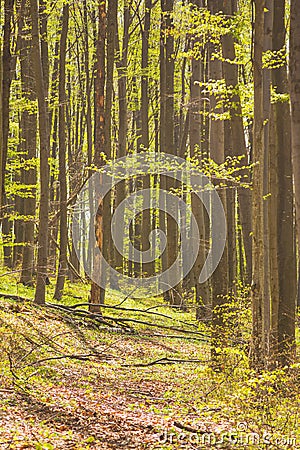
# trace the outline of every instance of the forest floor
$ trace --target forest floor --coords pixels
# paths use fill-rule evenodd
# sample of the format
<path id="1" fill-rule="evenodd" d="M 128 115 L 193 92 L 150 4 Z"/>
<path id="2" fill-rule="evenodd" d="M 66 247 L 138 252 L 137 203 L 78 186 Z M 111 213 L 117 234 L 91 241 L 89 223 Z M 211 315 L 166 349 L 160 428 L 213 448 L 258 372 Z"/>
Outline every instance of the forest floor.
<path id="1" fill-rule="evenodd" d="M 300 448 L 299 408 L 300 404 L 300 365 L 295 364 L 292 368 L 257 374 L 248 367 L 247 349 L 240 334 L 225 350 L 221 350 L 223 361 L 220 372 L 213 371 L 209 362 L 209 331 L 206 326 L 197 324 L 191 312 L 174 311 L 165 306 L 158 307 L 159 301 L 154 299 L 140 300 L 125 299 L 115 292 L 110 293 L 106 303 L 120 309 L 104 309 L 105 320 L 85 314 L 86 306 L 75 307 L 74 303 L 86 303 L 88 287 L 81 283 L 68 285 L 60 308 L 53 307 L 52 292 L 53 286 L 49 286 L 48 307 L 38 307 L 25 300 L 33 298 L 33 290 L 17 284 L 17 276 L 1 274 L 0 284 L 0 449 L 161 449 L 244 448 L 269 449 Z M 148 312 L 128 311 L 129 309 L 148 310 Z M 236 337 L 237 323 L 231 330 Z M 74 306 L 64 310 L 65 305 Z"/>

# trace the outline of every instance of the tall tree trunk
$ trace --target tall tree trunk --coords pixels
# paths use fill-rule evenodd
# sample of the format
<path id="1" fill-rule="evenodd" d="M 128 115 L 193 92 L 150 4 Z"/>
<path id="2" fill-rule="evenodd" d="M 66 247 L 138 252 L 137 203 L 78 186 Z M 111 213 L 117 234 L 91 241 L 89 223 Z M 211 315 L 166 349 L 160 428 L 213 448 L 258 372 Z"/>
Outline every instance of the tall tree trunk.
<path id="1" fill-rule="evenodd" d="M 106 8 L 106 2 L 101 2 L 98 9 L 99 15 L 99 22 L 98 37 L 96 45 L 96 67 L 95 90 L 95 150 L 94 161 L 95 165 L 100 167 L 102 163 L 101 158 L 101 153 L 105 151 L 105 143 L 106 139 L 105 130 L 105 62 L 106 59 L 105 54 L 106 28 L 107 17 Z M 104 300 L 105 291 L 96 283 L 93 280 L 91 284 L 90 299 L 91 304 L 88 309 L 93 312 L 100 312 L 100 305 Z M 101 252 L 103 253 L 104 242 L 103 235 L 103 205 L 98 205 L 102 208 L 97 210 L 95 228 L 97 243 Z M 101 272 L 101 265 L 99 256 L 97 254 L 94 258 L 92 270 Z"/>
<path id="2" fill-rule="evenodd" d="M 102 150 L 108 160 L 111 158 L 111 128 L 112 106 L 113 83 L 114 61 L 116 31 L 117 9 L 117 3 L 112 0 L 108 0 L 107 21 L 107 43 L 106 58 L 105 54 L 106 24 L 106 3 L 102 1 L 99 7 L 99 34 L 97 50 L 97 68 L 96 101 L 97 106 L 96 111 L 96 123 L 100 125 L 96 128 L 95 153 L 94 157 L 95 165 L 99 167 L 105 163 L 101 156 Z M 96 234 L 99 247 L 105 259 L 110 262 L 111 258 L 110 251 L 111 198 L 110 191 L 105 197 L 96 218 Z M 101 287 L 92 282 L 90 299 L 91 303 L 98 306 L 92 306 L 99 310 L 99 305 L 104 303 L 105 295 L 105 289 L 107 285 L 107 275 L 100 266 L 100 262 L 95 261 L 95 269 L 100 271 L 102 280 Z M 105 104 L 104 101 L 104 91 L 105 93 Z M 105 59 L 107 64 L 105 69 Z"/>
<path id="3" fill-rule="evenodd" d="M 144 25 L 142 32 L 142 60 L 141 95 L 141 145 L 144 150 L 148 150 L 149 146 L 149 83 L 148 66 L 149 60 L 149 38 L 152 4 L 152 0 L 145 0 Z M 143 251 L 149 250 L 149 245 L 153 245 L 153 242 L 149 244 L 149 237 L 151 229 L 151 209 L 147 209 L 143 211 L 142 220 L 142 247 Z M 155 249 L 153 247 L 153 262 L 144 263 L 142 273 L 143 271 L 144 276 L 153 276 L 155 271 L 154 257 L 155 253 Z M 151 175 L 145 175 L 143 179 L 143 189 L 150 189 L 151 179 Z"/>
<path id="4" fill-rule="evenodd" d="M 247 165 L 247 152 L 243 122 L 241 103 L 240 97 L 238 93 L 234 93 L 230 98 L 230 116 L 231 148 L 232 156 L 238 157 L 243 156 L 242 164 Z M 238 188 L 238 199 L 240 207 L 240 218 L 242 229 L 246 262 L 246 280 L 250 285 L 252 268 L 251 217 L 251 191 L 242 187 Z M 224 77 L 227 85 L 237 89 L 239 82 L 238 75 L 238 66 L 228 61 L 234 61 L 236 57 L 234 43 L 234 38 L 231 33 L 227 33 L 222 38 L 222 47 L 223 55 L 225 60 L 223 64 Z M 237 3 L 223 0 L 223 12 L 227 15 L 232 15 L 237 13 Z M 242 181 L 247 181 L 247 179 L 242 179 Z"/>
<path id="5" fill-rule="evenodd" d="M 1 189 L 2 195 L 2 205 L 4 206 L 7 200 L 5 193 L 5 181 L 4 177 L 6 166 L 8 145 L 9 125 L 9 113 L 10 91 L 12 76 L 12 66 L 13 64 L 11 52 L 11 43 L 12 21 L 14 4 L 14 0 L 5 0 L 4 5 L 3 45 L 2 60 L 2 102 L 1 106 L 2 112 L 1 111 L 2 119 L 2 128 L 1 132 L 2 136 L 2 181 Z M 11 269 L 12 266 L 12 253 L 11 246 L 4 245 L 4 264 Z M 11 225 L 7 218 L 4 218 L 2 222 L 2 231 L 8 238 L 12 230 Z M 8 213 L 7 207 L 5 211 L 5 213 Z"/>
<path id="6" fill-rule="evenodd" d="M 58 94 L 58 84 L 59 62 L 59 41 L 55 43 L 54 54 L 55 56 L 52 70 L 51 83 L 49 105 L 49 128 L 52 141 L 50 151 L 52 159 L 55 161 L 57 157 L 58 139 L 58 113 L 56 105 Z M 57 249 L 58 222 L 56 219 L 51 225 L 48 230 L 50 239 L 48 249 L 48 265 L 51 271 L 55 273 L 56 269 Z M 49 214 L 55 214 L 59 205 L 59 191 L 56 180 L 56 175 L 52 172 L 50 176 L 49 211 Z"/>
<path id="7" fill-rule="evenodd" d="M 277 233 L 278 285 L 279 289 L 278 316 L 276 321 L 276 307 L 273 316 L 278 325 L 278 330 L 274 330 L 278 337 L 278 363 L 284 366 L 294 360 L 295 354 L 295 319 L 296 297 L 296 263 L 294 243 L 293 194 L 291 134 L 291 122 L 289 101 L 280 101 L 274 104 L 275 124 L 276 154 L 270 156 L 277 159 L 277 187 L 278 191 L 277 202 Z M 273 51 L 279 51 L 285 47 L 285 0 L 280 0 L 274 3 L 274 20 L 273 47 Z M 280 68 L 272 69 L 273 85 L 278 94 L 287 95 L 289 91 L 287 73 L 287 66 L 286 61 Z"/>
<path id="8" fill-rule="evenodd" d="M 270 350 L 271 318 L 271 289 L 270 282 L 271 278 L 270 261 L 270 234 L 271 222 L 269 219 L 269 214 L 270 198 L 268 194 L 270 193 L 270 161 L 271 155 L 269 150 L 270 144 L 271 101 L 271 72 L 269 68 L 263 68 L 263 103 L 264 125 L 264 195 L 265 197 L 263 206 L 264 208 L 264 241 L 265 245 L 264 254 L 264 281 L 265 285 L 264 290 L 265 294 L 264 309 L 264 325 L 266 340 L 267 354 Z M 266 0 L 265 3 L 264 26 L 264 46 L 263 51 L 266 52 L 272 50 L 273 15 L 273 0 Z"/>
<path id="9" fill-rule="evenodd" d="M 133 114 L 134 122 L 134 131 L 135 133 L 136 149 L 138 153 L 141 149 L 141 114 L 138 93 L 137 77 L 135 75 L 132 80 L 133 88 L 133 93 L 135 109 Z M 133 240 L 135 249 L 142 250 L 142 218 L 141 214 L 136 214 L 136 205 L 134 205 L 134 235 Z M 133 265 L 134 267 L 134 273 L 135 277 L 142 277 L 142 270 L 141 257 L 139 260 L 135 260 Z M 137 176 L 132 184 L 133 192 L 135 192 L 142 189 L 142 177 Z"/>
<path id="10" fill-rule="evenodd" d="M 12 263 L 12 267 L 15 268 L 20 265 L 22 258 L 22 251 L 24 239 L 24 223 L 23 219 L 24 215 L 24 200 L 21 195 L 16 194 L 14 200 L 14 212 L 22 218 L 18 218 L 14 220 L 13 225 L 13 242 Z M 24 170 L 25 169 L 21 168 L 20 173 L 15 174 L 15 182 L 20 185 L 24 184 Z M 22 147 L 22 143 L 18 146 L 21 151 Z"/>
<path id="11" fill-rule="evenodd" d="M 158 93 L 159 97 L 159 124 L 158 128 L 160 152 L 165 153 L 167 152 L 166 141 L 166 129 L 165 125 L 166 121 L 166 70 L 165 39 L 166 29 L 165 6 L 165 0 L 161 0 L 160 36 L 160 54 L 159 58 L 160 72 L 160 76 Z M 159 211 L 159 226 L 162 232 L 166 233 L 166 214 L 161 208 Z M 161 267 L 162 273 L 166 271 L 168 267 L 167 252 L 166 248 L 161 257 Z M 166 177 L 163 175 L 159 175 L 160 190 L 166 190 Z M 165 295 L 166 302 L 170 300 L 167 292 Z M 160 197 L 161 205 L 164 199 Z M 164 284 L 160 288 L 165 289 Z"/>
<path id="12" fill-rule="evenodd" d="M 299 2 L 296 0 L 291 0 L 290 31 L 290 51 L 289 64 L 291 109 L 292 125 L 292 155 L 295 196 L 296 220 L 298 251 L 298 260 L 300 253 L 300 29 L 299 25 L 300 21 L 300 17 Z M 298 300 L 300 297 L 300 277 L 299 275 L 298 291 Z"/>
<path id="13" fill-rule="evenodd" d="M 0 113 L 0 213 L 2 218 L 2 207 L 3 203 L 2 198 L 2 188 L 4 183 L 4 179 L 5 173 L 3 169 L 3 145 L 4 141 L 3 132 L 3 50 L 4 49 L 0 48 L 0 106 L 1 104 Z"/>
<path id="14" fill-rule="evenodd" d="M 121 158 L 126 155 L 127 141 L 127 124 L 128 120 L 127 109 L 127 74 L 128 54 L 129 32 L 129 28 L 131 20 L 130 13 L 130 6 L 128 2 L 125 2 L 124 6 L 124 10 L 122 47 L 120 49 L 119 34 L 117 31 L 116 44 L 116 50 L 120 60 L 117 61 L 118 79 L 118 93 L 119 115 L 119 130 L 118 141 L 117 158 Z M 115 208 L 117 208 L 121 202 L 125 199 L 125 180 L 120 180 L 116 186 Z M 114 249 L 115 269 L 123 273 L 123 255 L 119 253 L 117 249 Z M 116 280 L 114 287 L 118 288 Z"/>
<path id="15" fill-rule="evenodd" d="M 160 125 L 165 127 L 166 152 L 174 156 L 178 153 L 175 147 L 174 134 L 174 55 L 173 17 L 172 16 L 174 8 L 174 0 L 165 0 L 164 10 L 166 23 L 165 38 L 165 66 L 166 88 L 165 111 L 165 122 Z M 167 216 L 167 266 L 170 267 L 176 259 L 179 246 L 179 238 L 177 225 L 179 216 L 178 217 L 179 211 L 173 211 L 173 217 L 169 213 Z M 168 286 L 172 288 L 168 292 L 168 298 L 171 304 L 178 305 L 182 305 L 181 285 L 171 286 L 171 281 Z M 169 193 L 174 188 L 178 187 L 178 183 L 167 176 L 166 189 Z M 176 217 L 176 221 L 172 218 Z"/>
<path id="16" fill-rule="evenodd" d="M 203 128 L 202 124 L 201 115 L 203 103 L 201 97 L 201 90 L 200 83 L 204 81 L 204 72 L 203 62 L 199 56 L 199 47 L 198 49 L 199 39 L 192 37 L 191 46 L 194 53 L 192 58 L 191 67 L 190 92 L 189 123 L 190 151 L 190 156 L 200 161 L 200 168 L 202 159 L 201 146 L 201 141 Z M 191 200 L 192 212 L 197 222 L 200 238 L 200 246 L 192 272 L 192 285 L 195 289 L 196 304 L 200 306 L 197 311 L 197 317 L 202 318 L 207 317 L 210 306 L 209 301 L 210 299 L 208 285 L 207 283 L 199 284 L 199 276 L 206 258 L 206 245 L 205 222 L 204 216 L 205 212 L 204 206 L 196 195 L 192 193 Z M 196 10 L 203 6 L 203 0 L 194 0 L 192 4 Z M 190 251 L 194 251 L 191 247 Z"/>
<path id="17" fill-rule="evenodd" d="M 56 272 L 57 250 L 57 241 L 58 237 L 59 221 L 57 217 L 51 224 L 48 231 L 50 239 L 48 249 L 48 265 L 51 271 L 55 273 Z M 51 174 L 50 181 L 49 204 L 49 215 L 56 215 L 59 205 L 59 183 L 57 182 L 55 174 Z M 58 112 L 56 109 L 54 112 L 53 128 L 53 132 L 51 133 L 52 141 L 52 145 L 49 151 L 53 160 L 57 160 L 58 140 Z"/>
<path id="18" fill-rule="evenodd" d="M 91 90 L 91 79 L 90 74 L 91 70 L 89 52 L 89 40 L 88 17 L 88 9 L 87 0 L 84 0 L 83 7 L 84 49 L 84 61 L 86 93 L 86 110 L 85 114 L 86 120 L 87 144 L 87 158 L 88 166 L 92 167 L 93 149 L 93 138 L 92 115 Z M 87 258 L 85 262 L 85 267 L 89 267 L 89 271 L 91 270 L 92 250 L 91 246 L 93 241 L 93 237 L 92 235 L 93 231 L 91 228 L 87 251 Z M 79 268 L 79 262 L 75 251 L 73 241 L 72 244 L 71 258 L 73 265 Z M 95 22 L 97 20 L 93 20 L 93 36 L 96 49 L 97 47 L 97 35 Z M 73 165 L 74 176 L 78 169 L 78 164 L 74 158 Z M 93 202 L 92 193 L 89 192 L 89 201 L 90 209 L 92 209 Z M 96 115 L 96 103 L 95 101 L 94 118 Z M 95 74 L 97 70 L 95 61 L 94 62 Z M 94 85 L 97 83 L 95 75 L 94 80 Z M 89 176 L 93 173 L 89 168 Z M 71 184 L 75 183 L 75 179 L 73 176 L 73 181 Z M 94 120 L 94 125 L 96 128 L 96 120 Z M 78 110 L 77 115 L 79 116 L 80 112 Z M 78 129 L 76 135 L 78 138 Z M 79 117 L 77 122 L 79 125 Z"/>
<path id="19" fill-rule="evenodd" d="M 112 158 L 113 153 L 112 148 L 112 120 L 113 98 L 114 63 L 115 61 L 116 35 L 117 16 L 118 8 L 117 2 L 113 0 L 108 0 L 107 38 L 107 58 L 106 79 L 105 102 L 105 135 L 106 149 L 105 153 L 108 160 Z M 113 257 L 113 247 L 110 230 L 111 224 L 111 206 L 112 200 L 110 191 L 105 197 L 103 203 L 103 233 L 105 237 L 103 249 L 103 254 L 106 260 L 110 263 Z M 107 274 L 103 272 L 103 286 L 107 285 Z M 112 288 L 116 287 L 115 284 L 115 280 L 111 278 L 109 281 Z M 104 302 L 105 290 L 103 289 L 101 293 L 102 302 Z"/>
<path id="20" fill-rule="evenodd" d="M 237 279 L 237 247 L 236 224 L 236 190 L 228 183 L 226 194 L 227 199 L 226 206 L 227 227 L 228 231 L 227 235 L 228 255 L 228 288 L 231 292 L 235 290 L 235 283 Z M 242 122 L 234 124 L 234 116 L 237 116 L 237 107 L 241 114 L 241 107 L 239 95 L 237 91 L 234 96 L 229 94 L 230 102 L 229 107 L 230 119 L 224 121 L 224 157 L 232 157 L 242 154 L 244 150 L 246 157 L 246 152 L 243 126 Z M 235 55 L 234 40 L 232 34 L 227 33 L 223 36 L 221 41 L 224 60 L 222 66 L 224 78 L 227 86 L 238 91 L 238 67 L 228 60 L 235 60 Z M 229 17 L 233 15 L 235 11 L 231 2 L 223 1 L 222 8 L 222 13 Z M 240 142 L 234 142 L 233 138 L 237 138 L 237 133 L 233 134 L 233 129 L 236 124 L 239 132 L 243 133 L 243 136 L 238 135 Z M 237 145 L 244 140 L 244 148 L 238 148 Z"/>
<path id="21" fill-rule="evenodd" d="M 264 209 L 263 201 L 264 189 L 264 125 L 263 102 L 263 81 L 262 60 L 264 28 L 264 14 L 265 0 L 255 0 L 254 50 L 254 123 L 253 156 L 254 167 L 253 174 L 253 258 L 252 283 L 252 319 L 253 323 L 252 336 L 252 365 L 256 368 L 261 368 L 264 364 L 265 351 L 264 316 L 265 287 L 264 276 Z"/>
<path id="22" fill-rule="evenodd" d="M 44 84 L 45 95 L 46 99 L 48 98 L 49 88 L 49 60 L 48 37 L 48 19 L 47 4 L 45 0 L 40 0 L 39 3 L 40 30 L 40 41 L 41 57 L 43 74 Z M 49 109 L 48 112 L 49 115 Z"/>
<path id="23" fill-rule="evenodd" d="M 223 254 L 218 266 L 212 276 L 212 317 L 213 335 L 211 351 L 213 362 L 217 370 L 219 367 L 218 355 L 216 349 L 222 345 L 224 333 L 224 311 L 222 306 L 226 301 L 226 296 L 228 292 L 228 251 L 226 246 Z M 217 116 L 223 112 L 223 107 L 218 107 L 218 99 L 214 93 L 210 97 L 210 116 L 211 114 L 209 141 L 211 158 L 218 164 L 224 163 L 225 154 L 224 141 L 225 137 L 224 130 L 224 121 Z M 210 80 L 221 80 L 223 76 L 222 69 L 222 61 L 210 58 L 209 63 L 209 76 Z M 211 14 L 215 14 L 222 10 L 222 1 L 209 0 L 208 4 Z M 227 197 L 225 189 L 220 189 L 219 193 L 225 212 L 227 208 Z M 213 51 L 214 47 L 212 44 L 210 51 Z M 211 208 L 215 207 L 212 203 Z"/>
<path id="24" fill-rule="evenodd" d="M 45 94 L 44 80 L 40 47 L 39 20 L 37 0 L 30 0 L 30 5 L 32 25 L 32 64 L 34 73 L 38 103 L 39 131 L 40 161 L 40 196 L 39 219 L 38 245 L 37 268 L 37 275 L 36 288 L 34 302 L 38 304 L 45 304 L 45 299 L 47 276 L 48 237 L 48 203 L 49 181 L 49 166 L 48 162 L 49 152 L 49 136 L 48 115 Z"/>
<path id="25" fill-rule="evenodd" d="M 67 189 L 66 166 L 66 93 L 65 89 L 66 77 L 66 50 L 69 16 L 69 5 L 67 4 L 63 6 L 62 23 L 62 28 L 60 40 L 59 76 L 59 175 L 60 197 L 60 231 L 59 262 L 58 273 L 54 296 L 55 299 L 60 300 L 63 293 L 64 284 L 67 273 L 67 254 L 68 240 L 67 217 Z"/>
<path id="26" fill-rule="evenodd" d="M 29 197 L 24 200 L 24 212 L 27 217 L 24 226 L 24 236 L 25 246 L 23 250 L 22 270 L 20 280 L 24 285 L 33 285 L 32 275 L 33 277 L 34 259 L 34 222 L 36 211 L 36 189 L 34 188 Z M 24 43 L 21 59 L 21 68 L 22 88 L 23 96 L 28 98 L 32 101 L 36 99 L 34 81 L 34 77 L 31 64 L 32 59 L 30 53 L 32 52 L 31 43 L 31 39 L 26 39 Z M 22 120 L 24 124 L 24 129 L 22 126 L 22 134 L 24 142 L 25 158 L 29 160 L 36 158 L 37 134 L 37 117 L 35 112 L 24 111 Z M 36 184 L 36 168 L 33 167 L 24 171 L 24 184 L 33 186 Z"/>
<path id="27" fill-rule="evenodd" d="M 2 106 L 1 104 L 2 112 L 2 143 L 3 147 L 2 150 L 3 160 L 2 173 L 5 173 L 5 168 L 6 164 L 8 143 L 9 125 L 9 110 L 10 90 L 12 78 L 12 66 L 11 43 L 11 29 L 12 25 L 11 23 L 13 15 L 14 0 L 5 0 L 4 5 L 4 14 L 3 37 L 2 67 Z M 3 189 L 3 184 L 1 188 Z"/>

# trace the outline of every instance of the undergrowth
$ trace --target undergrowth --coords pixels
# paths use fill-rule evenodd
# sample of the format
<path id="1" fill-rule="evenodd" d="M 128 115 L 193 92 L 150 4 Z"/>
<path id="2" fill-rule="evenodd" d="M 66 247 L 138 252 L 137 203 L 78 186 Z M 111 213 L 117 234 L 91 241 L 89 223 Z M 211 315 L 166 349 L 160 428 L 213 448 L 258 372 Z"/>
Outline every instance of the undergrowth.
<path id="1" fill-rule="evenodd" d="M 106 323 L 100 323 L 85 315 L 75 315 L 66 310 L 47 307 L 37 307 L 32 304 L 33 290 L 16 283 L 17 275 L 1 275 L 0 292 L 7 295 L 17 295 L 29 301 L 0 297 L 0 379 L 1 383 L 0 426 L 0 448 L 65 449 L 124 449 L 227 448 L 300 448 L 299 409 L 300 365 L 258 374 L 248 365 L 248 347 L 250 316 L 247 295 L 239 294 L 228 299 L 226 345 L 222 350 L 222 370 L 216 373 L 210 365 L 209 324 L 196 322 L 193 304 L 186 313 L 163 305 L 162 299 L 125 299 L 117 292 L 109 292 L 107 304 L 125 308 L 103 310 L 103 315 L 111 317 Z M 78 303 L 87 303 L 89 285 L 68 283 L 61 305 L 73 306 Z M 117 318 L 129 318 L 139 320 L 124 327 L 124 322 L 113 322 Z M 53 304 L 53 287 L 49 285 L 47 301 Z M 163 315 L 148 314 L 140 311 L 147 309 Z M 148 323 L 167 326 L 167 329 L 148 325 Z"/>

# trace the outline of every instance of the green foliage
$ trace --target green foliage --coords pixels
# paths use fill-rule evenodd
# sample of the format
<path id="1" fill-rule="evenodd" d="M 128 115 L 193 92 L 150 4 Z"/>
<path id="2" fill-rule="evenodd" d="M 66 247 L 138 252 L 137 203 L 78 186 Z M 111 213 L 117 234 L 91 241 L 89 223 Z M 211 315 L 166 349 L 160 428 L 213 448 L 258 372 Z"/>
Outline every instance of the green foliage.
<path id="1" fill-rule="evenodd" d="M 277 86 L 272 86 L 271 91 L 271 103 L 273 104 L 278 103 L 289 102 L 290 98 L 289 93 L 278 93 L 276 87 Z"/>
<path id="2" fill-rule="evenodd" d="M 19 428 L 17 419 L 11 423 L 5 434 L 12 433 L 16 440 L 20 438 L 33 448 L 65 448 L 71 441 L 77 449 L 103 448 L 103 441 L 99 444 L 99 436 L 109 439 L 105 431 L 110 422 L 114 426 L 121 414 L 122 428 L 135 421 L 135 430 L 143 431 L 140 423 L 149 425 L 146 436 L 142 434 L 141 442 L 135 444 L 138 449 L 145 443 L 149 449 L 157 448 L 159 433 L 166 431 L 174 433 L 176 440 L 181 431 L 174 424 L 179 423 L 197 430 L 214 433 L 219 440 L 223 434 L 229 440 L 230 434 L 241 437 L 248 433 L 258 433 L 261 438 L 267 433 L 273 440 L 285 437 L 300 439 L 299 430 L 297 426 L 299 386 L 299 363 L 288 369 L 265 371 L 259 375 L 248 367 L 247 359 L 248 351 L 247 346 L 250 330 L 249 289 L 237 284 L 234 293 L 228 296 L 223 309 L 226 326 L 225 338 L 230 345 L 218 349 L 223 361 L 222 372 L 215 372 L 209 364 L 209 346 L 203 342 L 184 339 L 172 339 L 159 334 L 152 336 L 153 330 L 145 325 L 139 326 L 136 334 L 129 335 L 99 327 L 94 327 L 86 320 L 65 316 L 63 312 L 32 306 L 31 302 L 19 302 L 0 299 L 0 351 L 3 356 L 0 363 L 0 374 L 1 388 L 11 393 L 7 402 L 3 399 L 0 406 L 1 410 L 12 415 L 18 414 L 26 425 L 27 435 Z M 157 307 L 161 299 L 127 300 L 122 305 L 130 308 L 143 309 L 152 307 L 152 311 L 164 312 L 176 320 L 193 321 L 190 312 L 177 312 L 166 306 Z M 89 285 L 68 283 L 61 303 L 72 305 L 87 299 Z M 16 284 L 13 275 L 2 274 L 0 280 L 0 291 L 27 297 L 33 297 L 33 289 Z M 204 362 L 189 364 L 155 365 L 147 367 L 133 367 L 137 363 L 146 363 L 166 357 L 182 359 L 198 359 Z M 88 361 L 65 359 L 47 359 L 66 354 L 81 354 L 91 352 L 91 348 L 99 350 L 102 356 Z M 110 290 L 106 304 L 120 304 L 124 299 L 116 292 Z M 142 317 L 141 313 L 134 312 L 129 315 L 137 320 Z M 166 443 L 158 447 L 164 449 L 177 447 Z M 201 323 L 201 330 L 208 332 L 208 326 Z M 52 285 L 47 299 L 51 302 Z M 112 311 L 108 314 L 119 315 L 122 312 Z M 35 407 L 40 411 L 37 419 Z M 24 406 L 24 398 L 30 399 Z M 165 319 L 161 323 L 167 324 L 169 320 Z M 35 433 L 33 438 L 30 433 L 32 429 Z M 129 313 L 124 311 L 123 317 Z"/>
<path id="3" fill-rule="evenodd" d="M 230 188 L 230 187 L 235 188 L 239 187 L 250 188 L 251 184 L 250 178 L 252 166 L 248 164 L 247 157 L 243 155 L 238 157 L 227 157 L 223 164 L 218 164 L 212 159 L 204 155 L 203 155 L 201 161 L 196 154 L 191 160 L 192 164 L 196 167 L 199 167 L 202 172 L 210 179 L 214 182 L 215 187 Z"/>
<path id="4" fill-rule="evenodd" d="M 277 69 L 281 67 L 286 66 L 287 62 L 287 51 L 285 47 L 277 51 L 273 51 L 269 50 L 263 53 L 263 68 L 273 69 Z"/>

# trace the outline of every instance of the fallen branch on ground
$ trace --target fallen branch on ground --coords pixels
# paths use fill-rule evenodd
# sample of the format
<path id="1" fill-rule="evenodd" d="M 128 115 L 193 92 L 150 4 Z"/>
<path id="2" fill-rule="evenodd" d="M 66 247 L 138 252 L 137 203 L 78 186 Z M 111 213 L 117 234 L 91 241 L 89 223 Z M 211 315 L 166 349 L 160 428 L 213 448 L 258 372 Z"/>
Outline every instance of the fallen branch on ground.
<path id="1" fill-rule="evenodd" d="M 73 314 L 81 314 L 82 316 L 91 317 L 96 319 L 107 325 L 110 325 L 105 321 L 109 320 L 119 324 L 121 326 L 125 326 L 123 322 L 131 322 L 149 326 L 154 327 L 176 331 L 186 334 L 193 334 L 203 336 L 207 336 L 206 334 L 201 332 L 192 330 L 188 330 L 181 328 L 154 323 L 132 318 L 123 318 L 110 316 L 106 316 L 101 314 L 96 313 L 92 313 L 86 310 L 76 309 L 63 305 L 59 305 L 50 303 L 46 303 L 46 306 L 56 308 L 63 309 Z M 134 333 L 136 331 L 127 325 L 129 331 Z"/>
<path id="2" fill-rule="evenodd" d="M 140 336 L 151 337 L 156 337 L 168 339 L 175 339 L 194 340 L 204 342 L 209 342 L 209 339 L 199 338 L 197 337 L 192 336 L 176 335 L 170 335 L 155 333 L 147 334 L 149 333 L 140 333 Z M 208 336 L 206 337 L 208 338 Z"/>
<path id="3" fill-rule="evenodd" d="M 71 313 L 71 314 L 83 317 L 87 319 L 95 320 L 98 324 L 99 323 L 103 324 L 111 328 L 115 326 L 114 325 L 106 321 L 104 317 L 100 314 L 90 312 L 86 310 L 73 310 L 69 307 L 68 306 L 49 303 L 45 303 L 47 304 L 45 306 L 63 311 L 64 312 Z M 119 324 L 126 332 L 135 333 L 135 332 L 131 327 L 121 324 Z"/>
<path id="4" fill-rule="evenodd" d="M 8 294 L 4 293 L 0 293 L 0 297 L 2 297 L 8 299 L 19 301 L 25 302 L 29 302 L 33 300 L 32 299 L 19 296 L 20 295 Z"/>
<path id="5" fill-rule="evenodd" d="M 68 355 L 55 356 L 41 359 L 33 362 L 24 366 L 22 368 L 37 365 L 41 363 L 42 363 L 53 360 L 69 359 L 82 360 L 90 360 L 91 357 L 95 357 L 99 358 L 100 357 L 100 353 L 97 354 L 91 353 L 90 354 Z M 106 360 L 107 356 L 107 354 L 105 357 Z"/>
<path id="6" fill-rule="evenodd" d="M 204 434 L 208 433 L 207 432 L 206 430 L 202 430 L 198 428 L 197 429 L 189 426 L 187 425 L 181 424 L 180 422 L 176 421 L 174 421 L 174 426 L 175 426 L 180 429 L 183 430 L 193 433 Z"/>
<path id="7" fill-rule="evenodd" d="M 83 317 L 87 319 L 93 320 L 99 323 L 107 326 L 111 328 L 114 326 L 111 322 L 113 322 L 123 328 L 127 332 L 132 333 L 136 333 L 136 330 L 132 328 L 129 324 L 129 322 L 144 325 L 150 327 L 154 327 L 171 331 L 178 332 L 185 335 L 199 336 L 198 340 L 199 339 L 204 338 L 205 342 L 209 336 L 209 334 L 194 330 L 187 330 L 187 329 L 150 322 L 132 318 L 125 318 L 119 317 L 107 316 L 97 313 L 93 313 L 89 311 L 75 308 L 74 305 L 72 306 L 61 305 L 52 303 L 46 303 L 45 306 L 49 308 L 56 309 L 66 313 Z M 26 298 L 20 296 L 9 294 L 4 293 L 0 293 L 0 297 L 11 299 L 18 301 L 28 302 L 32 302 L 32 299 Z M 169 318 L 175 321 L 178 320 L 167 316 Z M 182 321 L 180 321 L 187 325 L 191 325 L 187 323 Z"/>
<path id="8" fill-rule="evenodd" d="M 155 315 L 158 316 L 172 320 L 176 320 L 178 322 L 191 327 L 197 328 L 196 324 L 186 322 L 179 319 L 174 319 L 173 317 L 166 314 L 161 313 L 149 310 L 152 308 L 143 309 L 131 308 L 121 307 L 118 305 L 113 305 L 101 304 L 101 308 L 104 308 L 113 309 L 131 312 L 138 312 L 142 313 Z M 91 303 L 80 303 L 72 305 L 71 304 L 70 308 L 76 308 L 84 306 L 89 306 L 94 304 Z"/>
<path id="9" fill-rule="evenodd" d="M 179 359 L 162 358 L 148 363 L 128 364 L 124 364 L 121 366 L 126 367 L 147 367 L 155 365 L 165 365 L 181 363 L 198 363 L 207 364 L 207 361 L 196 359 L 187 359 L 189 360 Z"/>

